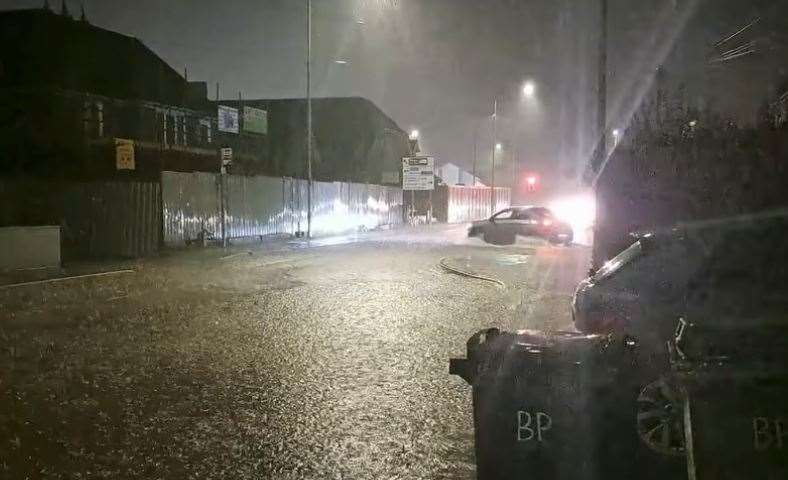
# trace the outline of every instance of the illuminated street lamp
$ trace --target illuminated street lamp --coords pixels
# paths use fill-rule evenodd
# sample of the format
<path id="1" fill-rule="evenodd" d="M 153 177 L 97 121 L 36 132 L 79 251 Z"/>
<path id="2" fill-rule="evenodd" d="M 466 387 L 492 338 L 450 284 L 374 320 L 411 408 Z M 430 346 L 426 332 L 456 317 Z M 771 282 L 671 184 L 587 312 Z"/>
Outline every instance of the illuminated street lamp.
<path id="1" fill-rule="evenodd" d="M 490 204 L 491 214 L 495 213 L 496 204 L 495 185 L 495 168 L 496 152 L 501 151 L 502 147 L 498 142 L 492 148 L 491 181 L 491 195 Z M 523 84 L 522 91 L 522 97 L 525 99 L 530 99 L 534 97 L 536 87 L 533 81 L 528 80 Z M 493 139 L 497 138 L 497 125 L 498 103 L 498 97 L 495 95 L 494 100 L 492 120 L 493 134 Z M 515 161 L 513 157 L 513 162 Z"/>
<path id="2" fill-rule="evenodd" d="M 416 129 L 415 129 L 411 131 L 409 137 L 412 140 L 417 140 L 419 137 L 420 132 Z"/>
<path id="3" fill-rule="evenodd" d="M 529 80 L 524 83 L 523 90 L 523 96 L 526 98 L 533 98 L 533 97 L 535 93 L 535 84 L 531 81 Z"/>

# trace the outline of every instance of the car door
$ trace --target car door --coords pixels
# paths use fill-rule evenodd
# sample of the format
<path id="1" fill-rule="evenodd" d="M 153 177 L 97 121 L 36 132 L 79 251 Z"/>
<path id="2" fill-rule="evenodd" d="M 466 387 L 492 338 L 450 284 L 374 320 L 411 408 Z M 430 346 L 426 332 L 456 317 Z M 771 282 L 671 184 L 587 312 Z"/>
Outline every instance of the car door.
<path id="1" fill-rule="evenodd" d="M 526 210 L 520 210 L 517 214 L 517 234 L 524 236 L 533 236 L 538 234 L 537 229 L 539 221 L 538 214 L 532 211 Z"/>
<path id="2" fill-rule="evenodd" d="M 490 218 L 490 225 L 488 225 L 488 232 L 496 238 L 503 238 L 516 234 L 516 213 L 515 209 L 509 208 L 498 212 Z"/>

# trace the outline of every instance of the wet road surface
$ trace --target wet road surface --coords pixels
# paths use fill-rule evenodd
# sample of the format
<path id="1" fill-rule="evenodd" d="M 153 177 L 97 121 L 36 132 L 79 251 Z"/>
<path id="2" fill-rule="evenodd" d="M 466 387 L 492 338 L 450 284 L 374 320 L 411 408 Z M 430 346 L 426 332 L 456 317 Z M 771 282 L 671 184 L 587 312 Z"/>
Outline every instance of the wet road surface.
<path id="1" fill-rule="evenodd" d="M 535 241 L 497 248 L 464 238 L 463 227 L 441 227 L 393 231 L 268 248 L 252 247 L 179 253 L 134 264 L 134 274 L 0 290 L 0 373 L 0 440 L 0 478 L 462 478 L 474 478 L 471 390 L 460 378 L 448 376 L 448 357 L 463 356 L 466 339 L 481 327 L 497 326 L 505 329 L 570 327 L 569 300 L 574 286 L 588 268 L 587 247 L 553 247 Z M 498 283 L 456 275 L 439 266 L 439 262 L 495 279 Z"/>

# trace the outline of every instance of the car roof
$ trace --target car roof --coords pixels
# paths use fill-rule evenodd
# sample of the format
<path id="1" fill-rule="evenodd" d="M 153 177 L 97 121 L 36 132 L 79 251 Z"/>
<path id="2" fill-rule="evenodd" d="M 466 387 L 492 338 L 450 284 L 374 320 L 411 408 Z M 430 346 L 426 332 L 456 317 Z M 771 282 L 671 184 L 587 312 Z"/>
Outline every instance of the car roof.
<path id="1" fill-rule="evenodd" d="M 522 206 L 512 206 L 509 208 L 522 211 L 526 211 L 530 210 L 535 211 L 550 212 L 550 210 L 546 207 L 537 206 L 529 205 L 526 205 Z"/>
<path id="2" fill-rule="evenodd" d="M 681 222 L 674 226 L 647 231 L 633 232 L 632 236 L 638 239 L 649 236 L 659 240 L 671 240 L 690 237 L 702 238 L 708 235 L 715 236 L 724 232 L 754 230 L 784 226 L 788 226 L 788 208 L 769 211 L 726 217 L 689 222 Z"/>

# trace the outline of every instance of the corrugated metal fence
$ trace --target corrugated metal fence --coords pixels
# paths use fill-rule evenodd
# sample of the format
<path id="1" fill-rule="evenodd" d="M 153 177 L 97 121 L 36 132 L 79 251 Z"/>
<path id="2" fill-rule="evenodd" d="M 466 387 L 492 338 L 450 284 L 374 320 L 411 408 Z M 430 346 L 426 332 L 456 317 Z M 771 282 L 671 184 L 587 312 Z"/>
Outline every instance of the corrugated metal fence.
<path id="1" fill-rule="evenodd" d="M 0 179 L 0 226 L 60 225 L 64 257 L 141 257 L 157 252 L 160 246 L 179 246 L 196 241 L 222 238 L 222 191 L 225 205 L 225 226 L 227 238 L 258 237 L 280 234 L 292 235 L 307 228 L 307 182 L 300 179 L 227 175 L 222 179 L 218 174 L 162 172 L 161 183 L 104 181 L 98 182 L 60 182 L 41 180 Z M 327 235 L 402 223 L 402 192 L 399 188 L 351 183 L 313 182 L 313 235 Z"/>
<path id="2" fill-rule="evenodd" d="M 0 226 L 60 225 L 64 257 L 104 257 L 108 256 L 137 257 L 148 255 L 157 251 L 160 245 L 161 201 L 159 184 L 151 182 L 61 182 L 32 179 L 0 179 Z"/>
<path id="3" fill-rule="evenodd" d="M 158 251 L 160 241 L 161 207 L 160 189 L 158 183 L 142 182 L 98 182 L 83 185 L 84 191 L 74 191 L 73 202 L 69 203 L 67 218 L 74 224 L 79 225 L 82 232 L 89 231 L 87 242 L 89 256 L 108 256 L 139 257 L 148 255 Z M 79 243 L 84 245 L 84 240 Z"/>
<path id="4" fill-rule="evenodd" d="M 434 204 L 436 218 L 442 222 L 455 223 L 466 222 L 488 218 L 491 214 L 491 189 L 487 187 L 455 186 L 441 186 L 436 190 Z M 496 203 L 494 210 L 498 211 L 510 206 L 510 188 L 495 188 Z"/>
<path id="5" fill-rule="evenodd" d="M 298 179 L 255 176 L 224 175 L 223 181 L 219 175 L 208 173 L 183 173 L 163 172 L 162 179 L 164 245 L 177 246 L 199 239 L 201 232 L 211 238 L 221 238 L 221 201 L 220 191 L 224 190 L 226 236 L 230 238 L 254 237 L 281 234 L 293 234 L 307 229 L 307 181 Z M 312 231 L 314 235 L 327 235 L 402 223 L 402 191 L 396 187 L 337 182 L 313 182 L 312 202 L 313 220 Z"/>
<path id="6" fill-rule="evenodd" d="M 189 173 L 161 172 L 163 244 L 168 245 L 181 245 L 202 238 L 221 238 L 220 206 L 219 199 L 219 188 L 216 174 L 199 172 Z"/>

